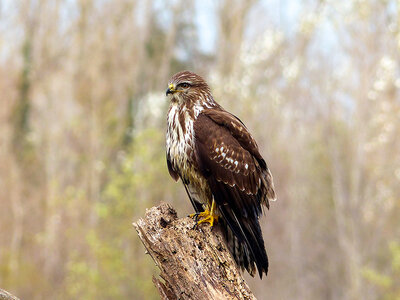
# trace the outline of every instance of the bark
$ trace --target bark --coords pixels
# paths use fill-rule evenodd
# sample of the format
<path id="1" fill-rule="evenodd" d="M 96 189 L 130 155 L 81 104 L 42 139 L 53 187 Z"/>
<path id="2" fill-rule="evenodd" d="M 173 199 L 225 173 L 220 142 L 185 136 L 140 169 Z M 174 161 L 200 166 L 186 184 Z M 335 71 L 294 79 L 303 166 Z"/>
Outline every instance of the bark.
<path id="1" fill-rule="evenodd" d="M 256 299 L 246 283 L 226 246 L 220 230 L 217 224 L 212 230 L 208 224 L 201 224 L 198 228 L 194 228 L 195 222 L 189 217 L 178 219 L 176 212 L 170 205 L 163 203 L 157 207 L 154 207 L 146 211 L 146 216 L 133 224 L 148 253 L 161 271 L 160 278 L 153 277 L 153 281 L 159 292 L 162 299 L 251 299 Z"/>
<path id="2" fill-rule="evenodd" d="M 4 290 L 0 288 L 0 300 L 18 300 L 20 299 L 16 297 Z"/>

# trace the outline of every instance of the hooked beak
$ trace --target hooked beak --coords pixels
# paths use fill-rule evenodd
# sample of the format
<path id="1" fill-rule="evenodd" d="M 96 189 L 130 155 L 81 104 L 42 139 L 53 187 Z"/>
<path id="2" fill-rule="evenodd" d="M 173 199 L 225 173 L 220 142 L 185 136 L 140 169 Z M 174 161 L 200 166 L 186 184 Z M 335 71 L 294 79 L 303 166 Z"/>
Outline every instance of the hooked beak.
<path id="1" fill-rule="evenodd" d="M 168 96 L 168 94 L 173 94 L 175 92 L 175 88 L 174 84 L 170 83 L 172 84 L 169 84 L 168 89 L 166 91 L 166 96 Z"/>
<path id="2" fill-rule="evenodd" d="M 168 94 L 173 94 L 177 92 L 181 92 L 181 90 L 177 90 L 175 87 L 175 85 L 171 83 L 170 85 L 169 83 L 168 89 L 166 91 L 166 96 L 168 96 Z"/>

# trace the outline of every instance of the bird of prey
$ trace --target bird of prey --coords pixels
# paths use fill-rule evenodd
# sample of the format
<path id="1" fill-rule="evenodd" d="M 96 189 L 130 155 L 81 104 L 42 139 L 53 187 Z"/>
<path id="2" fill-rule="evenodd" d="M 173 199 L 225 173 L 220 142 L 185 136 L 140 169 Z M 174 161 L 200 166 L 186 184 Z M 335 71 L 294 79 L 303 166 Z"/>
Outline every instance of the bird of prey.
<path id="1" fill-rule="evenodd" d="M 217 221 L 223 229 L 228 248 L 240 268 L 248 271 L 253 277 L 257 268 L 260 277 L 268 272 L 268 259 L 259 222 L 259 218 L 265 205 L 269 209 L 269 201 L 276 200 L 272 175 L 259 151 L 256 142 L 241 120 L 221 107 L 214 99 L 209 87 L 203 78 L 196 74 L 188 71 L 182 71 L 172 76 L 168 84 L 166 95 L 170 102 L 167 118 L 166 149 L 167 164 L 170 175 L 176 181 L 180 178 L 187 192 L 196 213 L 190 216 L 196 217 L 197 225 L 205 222 L 213 226 Z"/>

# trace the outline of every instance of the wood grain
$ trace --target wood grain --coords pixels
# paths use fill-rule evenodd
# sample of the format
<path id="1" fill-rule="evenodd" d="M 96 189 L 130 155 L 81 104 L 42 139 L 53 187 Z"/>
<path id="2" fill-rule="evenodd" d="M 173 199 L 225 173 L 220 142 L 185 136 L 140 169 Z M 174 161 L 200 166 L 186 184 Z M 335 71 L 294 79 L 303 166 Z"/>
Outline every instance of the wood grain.
<path id="1" fill-rule="evenodd" d="M 200 300 L 209 299 L 256 299 L 248 287 L 227 248 L 217 225 L 211 230 L 208 224 L 201 224 L 198 228 L 194 228 L 195 222 L 189 217 L 178 219 L 176 212 L 170 205 L 163 203 L 158 206 L 147 210 L 145 216 L 133 224 L 146 249 L 160 270 L 159 278 L 154 277 L 153 281 L 159 292 L 162 299 L 196 299 Z"/>

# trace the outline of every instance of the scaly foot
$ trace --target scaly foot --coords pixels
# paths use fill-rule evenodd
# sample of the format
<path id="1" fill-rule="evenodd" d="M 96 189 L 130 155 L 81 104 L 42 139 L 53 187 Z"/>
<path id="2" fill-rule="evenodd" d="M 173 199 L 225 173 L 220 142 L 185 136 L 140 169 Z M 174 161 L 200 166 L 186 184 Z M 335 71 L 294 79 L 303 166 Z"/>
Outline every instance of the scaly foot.
<path id="1" fill-rule="evenodd" d="M 218 217 L 216 214 L 216 208 L 215 201 L 213 201 L 211 206 L 211 210 L 207 209 L 204 211 L 199 213 L 195 213 L 190 215 L 189 216 L 195 219 L 196 223 L 195 227 L 196 227 L 200 224 L 205 222 L 209 223 L 212 228 L 214 225 L 214 221 L 218 221 Z M 201 219 L 198 221 L 199 217 Z"/>
<path id="2" fill-rule="evenodd" d="M 197 226 L 198 225 L 202 223 L 206 223 L 205 222 L 209 223 L 212 228 L 214 225 L 214 221 L 217 221 L 218 219 L 218 215 L 217 217 L 214 213 L 207 210 L 206 210 L 198 215 L 203 218 L 197 222 Z"/>

